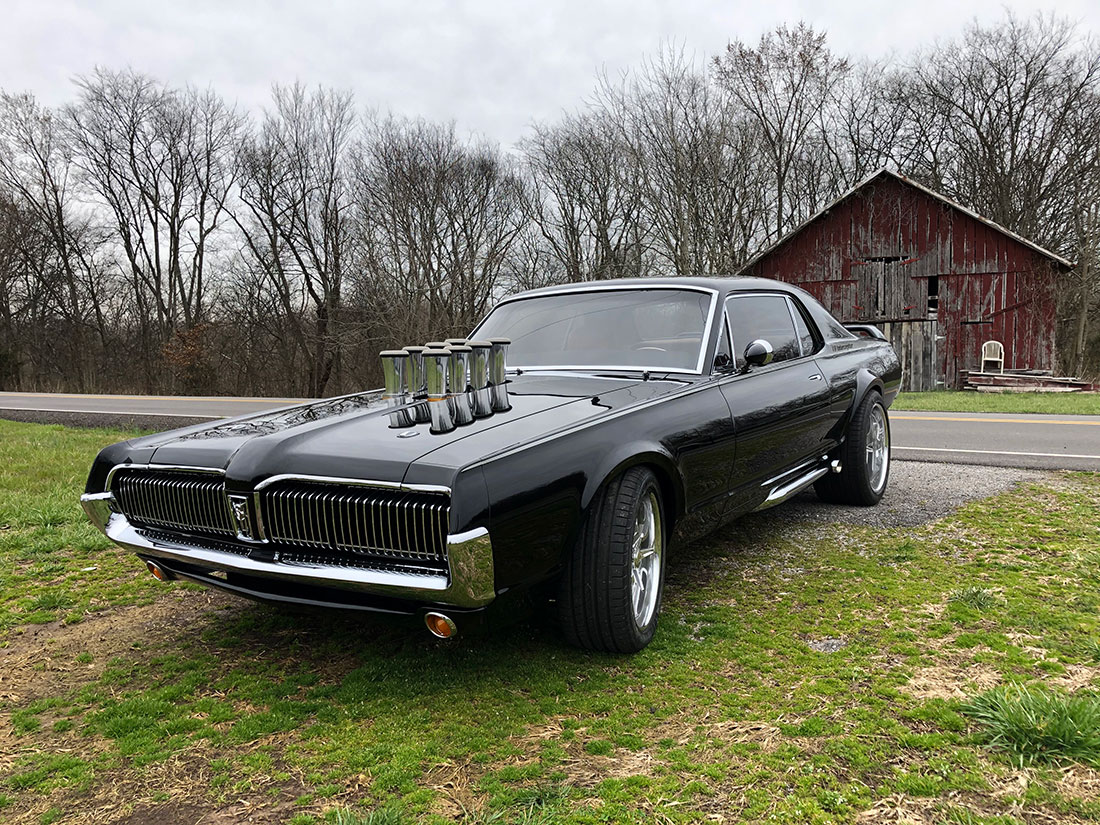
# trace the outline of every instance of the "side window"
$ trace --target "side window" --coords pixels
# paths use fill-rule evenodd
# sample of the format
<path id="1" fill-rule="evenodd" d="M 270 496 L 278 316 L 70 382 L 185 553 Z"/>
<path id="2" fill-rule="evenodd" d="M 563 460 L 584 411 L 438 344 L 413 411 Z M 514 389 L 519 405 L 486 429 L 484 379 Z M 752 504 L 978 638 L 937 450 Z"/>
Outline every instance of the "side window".
<path id="1" fill-rule="evenodd" d="M 803 311 L 796 301 L 791 303 L 791 310 L 794 318 L 796 331 L 801 345 L 801 351 L 803 356 L 810 355 L 817 351 L 818 345 L 815 335 L 811 331 L 811 329 Z"/>
<path id="2" fill-rule="evenodd" d="M 799 339 L 786 298 L 781 295 L 744 295 L 731 297 L 727 305 L 736 351 L 738 365 L 742 367 L 744 350 L 753 340 L 764 339 L 771 345 L 774 353 L 773 361 L 778 362 L 800 357 L 801 352 Z"/>

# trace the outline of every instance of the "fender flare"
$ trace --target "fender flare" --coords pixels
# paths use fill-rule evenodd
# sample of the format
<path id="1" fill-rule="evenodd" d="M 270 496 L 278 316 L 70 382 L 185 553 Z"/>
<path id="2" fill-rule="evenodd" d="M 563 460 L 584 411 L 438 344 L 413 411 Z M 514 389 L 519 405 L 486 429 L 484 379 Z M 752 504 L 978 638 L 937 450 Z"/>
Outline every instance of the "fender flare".
<path id="1" fill-rule="evenodd" d="M 850 421 L 870 392 L 875 391 L 885 397 L 883 380 L 864 367 L 857 372 L 855 390 L 850 405 L 831 433 L 838 442 L 842 442 L 846 434 Z"/>
<path id="2" fill-rule="evenodd" d="M 595 497 L 608 481 L 632 467 L 642 465 L 654 467 L 672 520 L 677 520 L 685 511 L 685 494 L 684 483 L 679 467 L 665 448 L 657 443 L 629 443 L 618 446 L 602 456 L 587 479 L 581 495 L 580 505 L 582 513 L 586 513 Z"/>

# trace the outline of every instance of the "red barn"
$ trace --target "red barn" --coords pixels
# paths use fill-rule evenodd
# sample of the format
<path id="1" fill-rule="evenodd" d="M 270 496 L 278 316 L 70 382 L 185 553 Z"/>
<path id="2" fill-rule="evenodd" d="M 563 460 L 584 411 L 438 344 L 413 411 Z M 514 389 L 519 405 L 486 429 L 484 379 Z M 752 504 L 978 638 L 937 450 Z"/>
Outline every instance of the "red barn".
<path id="1" fill-rule="evenodd" d="M 993 340 L 1004 345 L 1004 370 L 1054 370 L 1057 280 L 1073 264 L 909 179 L 885 169 L 875 173 L 749 263 L 739 274 L 779 279 L 804 287 L 843 321 L 873 323 L 883 329 L 902 359 L 907 391 L 960 387 L 963 372 L 981 370 L 982 343 Z"/>

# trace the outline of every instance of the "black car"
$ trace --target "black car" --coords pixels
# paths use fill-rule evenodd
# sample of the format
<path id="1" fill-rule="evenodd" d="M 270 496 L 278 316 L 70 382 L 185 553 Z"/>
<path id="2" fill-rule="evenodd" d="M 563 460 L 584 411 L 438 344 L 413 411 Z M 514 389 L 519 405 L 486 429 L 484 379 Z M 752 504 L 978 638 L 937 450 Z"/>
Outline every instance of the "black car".
<path id="1" fill-rule="evenodd" d="M 429 630 L 443 638 L 532 592 L 548 591 L 569 641 L 592 649 L 626 652 L 642 649 L 655 633 L 668 549 L 742 514 L 778 504 L 812 484 L 826 501 L 873 506 L 886 490 L 890 459 L 888 409 L 898 390 L 902 372 L 895 352 L 874 327 L 844 327 L 805 291 L 770 279 L 629 279 L 560 286 L 518 294 L 499 303 L 469 337 L 382 353 L 387 387 L 131 440 L 105 447 L 92 467 L 83 504 L 91 519 L 117 544 L 135 551 L 160 580 L 182 578 L 265 601 L 423 615 Z"/>

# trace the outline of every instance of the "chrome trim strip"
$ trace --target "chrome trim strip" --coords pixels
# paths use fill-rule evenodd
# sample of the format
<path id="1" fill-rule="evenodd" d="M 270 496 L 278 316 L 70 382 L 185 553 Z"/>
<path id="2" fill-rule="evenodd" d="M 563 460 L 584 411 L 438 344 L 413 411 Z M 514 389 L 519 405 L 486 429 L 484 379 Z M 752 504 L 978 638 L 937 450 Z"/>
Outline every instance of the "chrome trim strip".
<path id="1" fill-rule="evenodd" d="M 478 324 L 471 334 L 470 338 L 477 338 L 483 325 L 497 308 L 512 302 L 586 292 L 615 292 L 631 290 L 663 290 L 700 292 L 711 296 L 705 327 L 702 334 L 699 357 L 695 369 L 682 369 L 657 366 L 558 365 L 530 366 L 509 363 L 507 368 L 531 372 L 542 370 L 598 371 L 605 370 L 645 371 L 655 373 L 666 373 L 702 375 L 707 352 L 711 343 L 710 336 L 715 318 L 715 311 L 719 290 L 695 285 L 657 284 L 630 284 L 614 286 L 594 284 L 531 295 L 520 295 L 500 300 Z"/>
<path id="2" fill-rule="evenodd" d="M 257 492 L 270 485 L 279 481 L 294 480 L 317 483 L 345 485 L 397 490 L 411 492 L 422 492 L 451 494 L 451 488 L 443 485 L 409 484 L 398 482 L 376 481 L 352 478 L 295 474 L 276 474 L 255 485 L 254 490 Z"/>
<path id="3" fill-rule="evenodd" d="M 115 474 L 119 471 L 125 469 L 160 471 L 178 471 L 204 473 L 225 476 L 225 470 L 218 468 L 202 467 L 183 465 L 149 463 L 145 464 L 131 463 L 125 463 L 114 466 L 108 473 L 105 483 L 105 489 L 110 491 Z"/>

